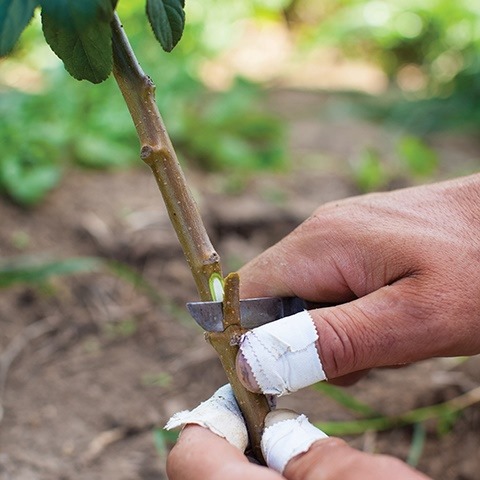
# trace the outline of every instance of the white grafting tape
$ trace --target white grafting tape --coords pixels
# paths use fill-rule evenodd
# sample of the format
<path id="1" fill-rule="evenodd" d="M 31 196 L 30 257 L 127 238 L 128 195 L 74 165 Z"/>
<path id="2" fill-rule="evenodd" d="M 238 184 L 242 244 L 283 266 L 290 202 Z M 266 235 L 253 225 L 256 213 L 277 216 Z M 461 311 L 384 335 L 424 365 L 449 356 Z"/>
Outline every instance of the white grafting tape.
<path id="1" fill-rule="evenodd" d="M 248 444 L 248 433 L 242 416 L 232 391 L 231 386 L 227 384 L 217 390 L 212 397 L 207 400 L 191 411 L 186 410 L 174 414 L 166 424 L 165 429 L 168 430 L 184 426 L 188 424 L 196 424 L 207 428 L 214 433 L 227 440 L 243 452 L 246 448 Z"/>
<path id="2" fill-rule="evenodd" d="M 261 444 L 263 454 L 268 466 L 278 472 L 282 473 L 290 460 L 301 453 L 307 452 L 311 445 L 317 441 L 328 437 L 324 432 L 318 429 L 310 423 L 305 415 L 299 415 L 292 412 L 287 412 L 294 415 L 285 415 L 285 411 L 279 410 L 270 413 L 267 417 L 267 421 L 271 419 L 273 424 L 267 427 L 264 431 Z M 277 418 L 288 417 L 277 422 L 274 421 L 275 415 Z"/>
<path id="3" fill-rule="evenodd" d="M 275 395 L 284 395 L 322 380 L 327 379 L 316 348 L 318 335 L 310 314 L 306 310 L 254 329 L 243 335 L 240 344 L 240 351 L 249 365 L 256 380 L 263 393 Z"/>

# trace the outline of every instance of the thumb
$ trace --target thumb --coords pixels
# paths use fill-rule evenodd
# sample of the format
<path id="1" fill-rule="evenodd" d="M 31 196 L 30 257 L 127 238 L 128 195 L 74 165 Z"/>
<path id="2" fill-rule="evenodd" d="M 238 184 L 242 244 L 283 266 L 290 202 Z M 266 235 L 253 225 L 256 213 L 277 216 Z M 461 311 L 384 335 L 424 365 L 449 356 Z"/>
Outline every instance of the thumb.
<path id="1" fill-rule="evenodd" d="M 445 348 L 445 331 L 441 328 L 433 328 L 429 318 L 435 316 L 431 303 L 416 284 L 409 279 L 403 279 L 393 285 L 383 287 L 363 297 L 342 305 L 317 310 L 310 312 L 318 334 L 317 348 L 327 377 L 332 379 L 371 368 L 404 364 L 440 355 Z"/>
<path id="2" fill-rule="evenodd" d="M 386 455 L 370 454 L 359 451 L 347 445 L 343 440 L 336 438 L 329 438 L 315 442 L 307 452 L 290 460 L 283 473 L 284 477 L 288 480 L 335 480 L 339 479 L 346 480 L 428 480 L 428 477 L 413 469 L 398 459 Z"/>
<path id="3" fill-rule="evenodd" d="M 342 305 L 309 311 L 309 315 L 303 312 L 260 327 L 247 333 L 242 340 L 237 361 L 237 371 L 246 388 L 255 391 L 264 390 L 261 379 L 285 381 L 287 386 L 266 393 L 282 394 L 290 392 L 326 378 L 332 379 L 370 368 L 408 363 L 441 354 L 445 333 L 439 328 L 433 329 L 428 320 L 426 303 L 415 290 L 415 285 L 405 279 L 390 286 L 386 286 L 354 301 Z M 313 353 L 321 361 L 319 370 L 313 363 L 305 363 L 305 355 L 299 355 L 291 349 L 313 321 L 314 335 L 308 337 L 317 351 Z M 315 368 L 319 371 L 310 375 L 305 372 Z M 307 350 L 307 342 L 300 347 Z M 288 378 L 297 375 L 303 378 Z"/>

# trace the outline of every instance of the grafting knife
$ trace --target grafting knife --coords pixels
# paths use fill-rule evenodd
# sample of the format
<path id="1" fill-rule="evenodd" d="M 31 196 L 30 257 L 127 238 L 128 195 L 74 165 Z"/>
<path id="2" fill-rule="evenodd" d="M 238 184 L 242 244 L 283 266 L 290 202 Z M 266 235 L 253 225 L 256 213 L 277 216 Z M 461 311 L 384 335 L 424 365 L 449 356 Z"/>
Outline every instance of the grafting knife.
<path id="1" fill-rule="evenodd" d="M 251 329 L 307 309 L 318 308 L 327 304 L 308 302 L 298 297 L 264 297 L 258 298 L 240 300 L 240 309 L 241 325 L 247 329 Z M 219 332 L 223 331 L 223 302 L 215 301 L 209 302 L 193 302 L 187 303 L 187 307 L 194 320 L 205 330 L 211 332 Z"/>

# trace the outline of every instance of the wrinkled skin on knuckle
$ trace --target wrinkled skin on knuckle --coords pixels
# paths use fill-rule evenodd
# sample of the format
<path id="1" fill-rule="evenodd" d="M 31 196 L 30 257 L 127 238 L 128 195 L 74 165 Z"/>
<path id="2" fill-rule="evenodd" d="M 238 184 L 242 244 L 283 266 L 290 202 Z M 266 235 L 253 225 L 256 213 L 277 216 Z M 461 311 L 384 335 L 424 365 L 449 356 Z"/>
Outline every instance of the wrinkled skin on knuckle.
<path id="1" fill-rule="evenodd" d="M 328 379 L 335 378 L 358 370 L 357 366 L 358 362 L 357 357 L 358 353 L 354 343 L 345 330 L 342 324 L 345 318 L 344 316 L 339 316 L 335 308 L 325 309 L 322 315 L 322 324 L 319 333 L 319 343 L 318 350 Z"/>
<path id="2" fill-rule="evenodd" d="M 318 209 L 305 226 L 305 229 L 310 229 L 314 235 L 320 231 L 327 240 L 319 252 L 330 260 L 344 283 L 352 293 L 351 298 L 360 297 L 409 274 L 419 263 L 420 256 L 416 251 L 415 242 L 409 240 L 408 236 L 401 232 L 394 226 L 389 225 L 387 221 L 388 215 L 383 216 L 368 203 L 376 197 L 367 196 L 368 202 L 357 199 L 358 204 L 347 201 L 340 202 L 333 207 L 327 205 Z"/>
<path id="3" fill-rule="evenodd" d="M 293 295 L 314 301 L 330 301 L 330 296 L 342 296 L 345 300 L 353 297 L 346 285 L 341 270 L 336 264 L 336 258 L 345 258 L 346 252 L 341 248 L 340 237 L 336 231 L 326 227 L 324 219 L 310 217 L 290 234 L 247 265 L 246 269 L 240 270 L 240 275 L 247 275 L 252 278 L 247 279 L 243 278 L 244 284 L 250 284 L 241 292 L 249 294 L 253 283 L 262 284 L 261 291 L 270 295 Z M 328 278 L 328 289 L 325 289 L 325 278 Z"/>
<path id="4" fill-rule="evenodd" d="M 353 381 L 352 373 L 375 367 L 407 363 L 420 359 L 416 339 L 423 343 L 425 338 L 434 338 L 442 333 L 430 320 L 431 312 L 427 302 L 422 300 L 422 295 L 414 283 L 405 281 L 403 285 L 385 287 L 376 294 L 376 301 L 358 301 L 340 306 L 322 310 L 320 319 L 316 323 L 319 336 L 319 354 L 328 378 L 333 379 L 348 374 L 347 382 Z"/>
<path id="5" fill-rule="evenodd" d="M 348 216 L 314 214 L 308 220 L 298 227 L 295 233 L 297 240 L 296 250 L 301 257 L 306 281 L 305 285 L 312 300 L 321 301 L 330 301 L 330 297 L 341 298 L 342 302 L 354 299 L 358 294 L 354 291 L 359 282 L 352 280 L 351 274 L 357 274 L 363 282 L 365 269 L 363 264 L 365 256 L 362 252 L 361 242 L 356 241 L 352 235 L 354 227 Z M 297 263 L 297 258 L 292 258 L 293 262 Z M 320 271 L 323 278 L 318 278 Z M 328 283 L 328 289 L 324 285 Z"/>

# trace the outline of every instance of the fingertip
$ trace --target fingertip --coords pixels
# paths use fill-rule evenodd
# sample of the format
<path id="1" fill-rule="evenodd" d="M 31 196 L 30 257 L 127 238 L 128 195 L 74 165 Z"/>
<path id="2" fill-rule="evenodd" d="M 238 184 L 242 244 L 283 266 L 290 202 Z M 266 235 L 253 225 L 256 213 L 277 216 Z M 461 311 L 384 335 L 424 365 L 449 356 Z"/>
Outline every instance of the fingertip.
<path id="1" fill-rule="evenodd" d="M 277 409 L 269 412 L 265 418 L 265 429 L 285 420 L 295 419 L 298 418 L 299 414 L 293 410 L 285 409 Z"/>
<path id="2" fill-rule="evenodd" d="M 243 480 L 247 478 L 251 480 L 285 480 L 280 475 L 264 467 L 250 463 L 243 453 L 237 448 L 231 445 L 222 438 L 203 427 L 189 423 L 183 430 L 178 441 L 169 454 L 166 466 L 168 480 L 223 480 L 227 478 L 231 480 Z"/>
<path id="3" fill-rule="evenodd" d="M 187 424 L 183 430 L 177 442 L 168 455 L 166 464 L 167 476 L 170 480 L 203 480 L 207 478 L 213 478 L 213 475 L 225 461 L 233 464 L 246 462 L 242 452 L 238 448 L 234 447 L 222 438 L 205 428 L 195 424 Z M 209 455 L 208 452 L 216 452 L 216 455 Z"/>
<path id="4" fill-rule="evenodd" d="M 204 428 L 197 425 L 188 424 L 180 433 L 177 441 L 168 454 L 166 462 L 166 467 L 167 477 L 170 479 L 181 479 L 185 478 L 185 471 L 192 462 L 191 455 L 195 452 L 190 446 L 195 446 L 197 434 L 202 438 Z"/>
<path id="5" fill-rule="evenodd" d="M 260 393 L 261 391 L 260 387 L 254 376 L 251 368 L 248 362 L 240 350 L 237 355 L 236 362 L 236 370 L 237 376 L 244 387 L 248 390 L 254 393 Z"/>

